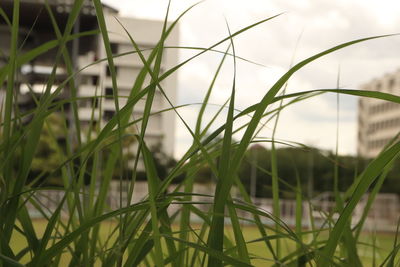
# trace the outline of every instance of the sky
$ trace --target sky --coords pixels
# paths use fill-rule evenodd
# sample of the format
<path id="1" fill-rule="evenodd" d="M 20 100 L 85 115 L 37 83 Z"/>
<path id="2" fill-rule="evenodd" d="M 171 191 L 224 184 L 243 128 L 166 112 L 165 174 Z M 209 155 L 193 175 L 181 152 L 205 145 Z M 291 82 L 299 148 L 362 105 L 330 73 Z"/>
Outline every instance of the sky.
<path id="1" fill-rule="evenodd" d="M 281 15 L 234 38 L 235 54 L 253 63 L 237 59 L 236 86 L 236 108 L 240 110 L 260 101 L 270 88 L 289 68 L 293 64 L 322 51 L 344 42 L 371 36 L 400 33 L 400 1 L 346 0 L 266 0 L 206 0 L 195 7 L 183 17 L 179 25 L 181 46 L 207 47 L 228 36 L 228 27 L 233 32 L 258 21 L 281 13 Z M 356 89 L 362 84 L 396 70 L 400 67 L 400 36 L 393 36 L 360 43 L 317 60 L 296 73 L 288 82 L 287 92 L 296 92 L 324 88 L 336 88 L 338 83 L 340 88 Z M 325 94 L 286 108 L 281 114 L 277 128 L 276 139 L 288 142 L 297 142 L 323 149 L 335 150 L 336 144 L 336 133 L 339 128 L 339 138 L 338 145 L 340 154 L 355 154 L 357 143 L 357 97 L 339 96 L 339 109 L 337 109 L 337 96 L 333 94 Z M 221 54 L 209 53 L 192 62 L 178 73 L 178 104 L 198 103 L 202 101 L 221 58 Z M 141 18 L 162 20 L 165 15 L 167 0 L 109 0 L 104 2 L 118 8 L 121 15 Z M 231 93 L 233 77 L 233 59 L 228 59 L 225 63 L 210 100 L 212 104 L 205 115 L 206 121 L 211 119 L 218 106 L 224 103 Z M 186 128 L 177 119 L 176 130 L 175 157 L 183 154 L 193 140 Z M 184 10 L 196 2 L 189 0 L 172 0 L 169 18 L 174 19 Z M 182 116 L 192 127 L 197 115 L 198 106 L 192 105 L 179 111 Z M 268 122 L 258 136 L 262 138 L 271 138 L 273 124 Z M 181 61 L 189 57 L 194 52 L 180 49 L 179 60 Z M 216 123 L 221 125 L 227 113 L 223 113 Z M 229 43 L 225 43 L 217 48 L 223 52 Z M 240 140 L 240 133 L 233 138 Z"/>

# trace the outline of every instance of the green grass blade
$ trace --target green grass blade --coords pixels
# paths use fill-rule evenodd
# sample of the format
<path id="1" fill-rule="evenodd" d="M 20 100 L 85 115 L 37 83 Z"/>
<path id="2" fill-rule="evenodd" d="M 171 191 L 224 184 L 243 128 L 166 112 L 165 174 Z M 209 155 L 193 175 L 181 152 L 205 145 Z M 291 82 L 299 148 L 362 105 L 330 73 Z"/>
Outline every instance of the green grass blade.
<path id="1" fill-rule="evenodd" d="M 7 78 L 7 84 L 5 96 L 4 117 L 4 122 L 2 132 L 2 137 L 5 148 L 3 151 L 3 159 L 8 158 L 8 155 L 14 155 L 10 150 L 11 143 L 10 142 L 10 137 L 12 133 L 11 129 L 12 127 L 11 123 L 12 119 L 12 112 L 14 100 L 14 89 L 15 83 L 17 51 L 19 30 L 19 16 L 20 0 L 15 0 L 13 7 L 13 13 L 11 33 L 10 54 L 9 58 L 10 66 Z M 0 209 L 0 216 L 4 218 L 0 224 L 0 228 L 3 232 L 2 237 L 8 244 L 11 236 L 15 219 L 15 209 L 17 205 L 18 199 L 14 199 L 5 209 L 6 210 Z M 6 160 L 7 165 L 1 169 L 3 177 L 5 177 L 7 183 L 12 188 L 0 191 L 7 197 L 13 190 L 15 192 L 10 179 L 12 175 L 11 165 Z"/>
<path id="2" fill-rule="evenodd" d="M 211 120 L 201 134 L 201 123 L 205 108 L 212 91 L 215 81 L 226 57 L 226 54 L 221 61 L 215 74 L 208 90 L 202 103 L 200 111 L 198 117 L 195 132 L 196 136 L 200 139 L 207 131 L 211 126 L 213 122 L 220 113 L 227 102 L 219 109 Z M 188 231 L 190 227 L 190 213 L 192 206 L 189 207 L 185 204 L 182 209 L 180 223 L 180 227 L 181 231 L 180 238 L 182 240 L 188 241 Z M 190 177 L 196 173 L 193 169 L 189 169 L 187 173 L 187 177 L 184 182 L 184 193 L 191 193 L 193 190 L 193 185 L 194 181 Z M 179 263 L 182 267 L 186 258 L 187 260 L 189 256 L 188 254 L 189 252 L 188 250 L 186 254 L 182 253 L 179 259 Z M 200 236 L 199 242 L 205 234 L 206 224 L 204 224 L 201 231 Z M 195 251 L 192 257 L 192 261 L 191 265 L 193 266 L 195 259 L 197 258 L 198 250 Z M 184 247 L 184 243 L 179 243 L 181 251 Z M 196 161 L 195 157 L 193 157 L 189 160 L 192 162 Z M 191 201 L 191 196 L 189 196 L 184 200 Z M 191 145 L 194 146 L 195 142 Z"/>
<path id="3" fill-rule="evenodd" d="M 231 167 L 226 177 L 231 177 L 235 175 L 246 150 L 252 139 L 254 133 L 262 116 L 266 109 L 273 101 L 275 96 L 293 74 L 300 69 L 311 62 L 323 56 L 335 51 L 360 42 L 383 37 L 385 36 L 379 36 L 377 37 L 372 37 L 360 39 L 342 44 L 322 52 L 304 60 L 294 66 L 276 82 L 259 103 L 259 104 L 251 120 L 231 161 Z M 224 187 L 216 191 L 216 198 L 219 197 L 216 201 L 219 205 L 215 211 L 221 211 L 221 207 L 226 199 L 234 180 L 224 180 Z M 217 234 L 223 227 L 219 220 L 219 224 L 212 224 L 210 231 Z M 221 243 L 215 242 L 215 247 Z M 225 132 L 228 126 L 229 128 L 229 124 L 225 129 Z M 229 120 L 228 123 L 231 123 Z"/>
<path id="4" fill-rule="evenodd" d="M 236 245 L 237 246 L 238 254 L 240 260 L 250 264 L 250 259 L 249 254 L 244 237 L 243 236 L 242 230 L 240 224 L 238 216 L 234 207 L 231 198 L 228 202 L 228 206 L 229 216 L 232 223 L 232 228 L 234 233 Z"/>
<path id="5" fill-rule="evenodd" d="M 14 95 L 13 94 L 15 84 L 16 64 L 17 56 L 17 52 L 19 29 L 19 16 L 20 0 L 15 0 L 13 7 L 13 13 L 11 33 L 10 56 L 9 60 L 10 64 L 10 68 L 7 76 L 8 76 L 6 92 L 5 100 L 4 123 L 3 134 L 4 142 L 6 145 L 5 153 L 8 153 L 7 149 L 9 145 L 8 144 L 11 133 L 11 128 L 12 108 Z"/>
<path id="6" fill-rule="evenodd" d="M 5 12 L 3 8 L 0 7 L 0 15 L 4 20 L 10 29 L 11 27 L 12 29 L 12 24 L 10 20 Z"/>
<path id="7" fill-rule="evenodd" d="M 18 214 L 18 219 L 24 231 L 25 236 L 29 246 L 29 250 L 35 252 L 37 247 L 39 246 L 39 241 L 33 226 L 32 220 L 29 216 L 28 210 L 27 210 L 25 206 L 22 206 Z"/>
<path id="8" fill-rule="evenodd" d="M 6 256 L 1 253 L 0 254 L 0 258 L 5 262 L 3 263 L 8 264 L 5 266 L 25 267 L 24 266 L 24 265 Z"/>
<path id="9" fill-rule="evenodd" d="M 155 262 L 156 266 L 161 267 L 159 266 L 164 266 L 163 254 L 161 244 L 161 238 L 158 223 L 159 223 L 158 219 L 156 203 L 156 199 L 157 195 L 156 195 L 159 185 L 159 179 L 157 175 L 156 168 L 150 152 L 144 142 L 142 140 L 142 150 L 147 176 L 148 181 L 149 201 L 151 213 L 152 228 L 153 232 L 153 237 L 156 256 L 155 254 Z"/>
<path id="10" fill-rule="evenodd" d="M 324 266 L 328 263 L 328 259 L 332 258 L 336 248 L 339 240 L 342 235 L 347 223 L 348 223 L 352 213 L 355 207 L 360 200 L 363 195 L 367 190 L 371 184 L 387 165 L 397 156 L 400 151 L 400 142 L 398 142 L 386 150 L 377 158 L 370 163 L 362 174 L 360 183 L 356 187 L 352 196 L 350 200 L 346 206 L 343 210 L 339 218 L 331 232 L 328 240 L 326 245 L 318 259 L 318 265 Z"/>
<path id="11" fill-rule="evenodd" d="M 198 245 L 198 244 L 182 240 L 179 240 L 181 239 L 170 236 L 163 236 L 166 238 L 171 239 L 178 242 L 183 242 L 186 246 L 190 247 L 195 248 L 204 252 L 211 256 L 216 257 L 214 258 L 219 258 L 224 262 L 233 266 L 247 266 L 245 267 L 252 266 L 252 265 L 246 263 L 238 260 L 234 258 L 227 256 L 223 253 L 219 251 L 211 249 L 206 246 Z"/>
<path id="12" fill-rule="evenodd" d="M 125 213 L 135 211 L 144 210 L 149 208 L 148 202 L 138 202 L 136 204 L 110 212 L 104 214 L 100 216 L 94 217 L 82 223 L 78 228 L 73 231 L 69 233 L 64 235 L 61 239 L 52 246 L 42 253 L 41 256 L 40 261 L 38 261 L 36 266 L 44 266 L 63 249 L 67 247 L 70 243 L 79 238 L 81 234 L 89 230 L 94 226 L 106 220 Z"/>
<path id="13" fill-rule="evenodd" d="M 224 211 L 226 200 L 226 198 L 221 198 L 220 192 L 225 183 L 226 179 L 232 178 L 228 176 L 228 171 L 230 167 L 231 147 L 232 140 L 233 122 L 235 99 L 235 95 L 236 87 L 235 89 L 236 77 L 236 62 L 234 56 L 234 66 L 233 83 L 226 121 L 221 154 L 219 161 L 218 176 L 218 181 L 216 186 L 213 210 L 213 215 L 208 242 L 209 247 L 216 250 L 222 251 L 223 247 L 224 225 Z M 220 259 L 212 257 L 210 257 L 208 264 L 210 266 L 220 266 L 222 263 Z M 235 53 L 233 42 L 231 37 L 231 42 L 234 55 Z M 229 33 L 231 35 L 230 30 Z"/>

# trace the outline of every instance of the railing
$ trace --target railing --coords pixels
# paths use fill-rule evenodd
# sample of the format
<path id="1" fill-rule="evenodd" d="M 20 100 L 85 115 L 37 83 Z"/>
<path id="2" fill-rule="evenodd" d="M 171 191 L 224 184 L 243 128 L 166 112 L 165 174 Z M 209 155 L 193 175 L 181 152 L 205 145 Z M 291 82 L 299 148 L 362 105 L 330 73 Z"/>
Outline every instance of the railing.
<path id="1" fill-rule="evenodd" d="M 378 194 L 367 216 L 364 227 L 365 230 L 388 231 L 395 231 L 400 212 L 400 204 L 399 197 L 394 194 Z M 302 203 L 302 227 L 310 227 L 312 221 L 315 226 L 320 227 L 326 226 L 328 217 L 335 222 L 339 215 L 336 210 L 336 205 L 327 192 L 326 197 L 323 197 Z M 45 215 L 49 215 L 56 209 L 63 198 L 65 193 L 61 190 L 38 190 L 32 197 L 42 208 L 41 212 L 30 202 L 27 203 L 28 209 L 33 217 L 42 217 Z M 119 181 L 112 181 L 106 202 L 106 204 L 109 210 L 114 210 L 120 208 L 120 201 L 122 198 L 122 205 L 126 206 L 128 202 L 126 189 L 128 181 L 123 181 L 123 189 L 120 194 L 120 185 Z M 194 187 L 194 192 L 202 195 L 198 195 L 192 196 L 192 201 L 197 202 L 196 207 L 205 212 L 209 211 L 210 206 L 214 199 L 208 195 L 215 190 L 215 185 L 209 184 L 196 184 Z M 295 224 L 297 204 L 295 200 L 280 199 L 280 220 L 292 228 Z M 255 206 L 265 212 L 269 216 L 261 216 L 263 224 L 273 224 L 275 222 L 271 219 L 273 208 L 272 199 L 262 198 L 257 198 L 253 200 Z M 130 203 L 133 204 L 147 198 L 147 182 L 136 182 L 133 194 Z M 355 208 L 352 219 L 352 226 L 356 225 L 362 217 L 368 200 L 368 195 L 365 195 Z M 244 218 L 243 223 L 249 222 L 253 219 L 252 214 L 238 210 L 239 217 Z M 182 207 L 181 203 L 173 202 L 169 209 L 171 214 L 177 211 Z M 64 203 L 61 216 L 68 216 L 68 212 L 66 203 Z M 200 219 L 193 215 L 191 218 L 193 222 L 200 222 Z M 171 185 L 168 192 L 173 192 L 175 185 Z M 82 202 L 84 203 L 83 193 L 80 197 Z M 225 221 L 229 224 L 229 219 Z"/>

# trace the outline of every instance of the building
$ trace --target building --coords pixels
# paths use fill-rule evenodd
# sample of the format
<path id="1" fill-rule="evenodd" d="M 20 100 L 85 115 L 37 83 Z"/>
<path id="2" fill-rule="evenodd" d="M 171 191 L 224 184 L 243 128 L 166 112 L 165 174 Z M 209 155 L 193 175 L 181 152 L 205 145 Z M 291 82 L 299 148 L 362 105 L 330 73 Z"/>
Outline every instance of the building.
<path id="1" fill-rule="evenodd" d="M 103 61 L 97 64 L 87 67 L 95 61 L 106 57 L 102 39 L 100 35 L 90 35 L 69 42 L 67 46 L 75 70 L 83 69 L 74 79 L 77 90 L 77 96 L 83 98 L 78 101 L 78 114 L 82 129 L 93 123 L 103 126 L 115 113 L 112 84 L 107 61 Z M 160 37 L 163 25 L 163 21 L 155 21 L 138 19 L 118 16 L 118 11 L 104 4 L 104 12 L 113 54 L 120 54 L 134 50 L 129 38 L 117 20 L 118 19 L 130 33 L 141 48 L 153 48 L 157 43 Z M 20 9 L 20 25 L 21 55 L 46 42 L 57 39 L 48 14 L 44 4 L 45 0 L 21 0 Z M 21 110 L 28 110 L 34 107 L 32 96 L 32 90 L 38 97 L 42 93 L 53 67 L 56 49 L 52 49 L 30 61 L 25 63 L 19 68 L 17 78 L 18 102 Z M 171 157 L 174 149 L 175 119 L 173 112 L 163 112 L 151 117 L 146 132 L 145 141 L 150 148 L 156 146 Z M 128 95 L 143 64 L 137 54 L 130 54 L 115 58 L 119 100 L 120 107 L 124 106 Z M 74 29 L 75 33 L 98 29 L 97 20 L 92 1 L 85 1 L 78 20 Z M 69 0 L 48 0 L 49 5 L 62 32 L 74 1 Z M 10 30 L 5 20 L 0 16 L 0 67 L 7 65 L 10 43 Z M 177 64 L 177 49 L 165 49 L 161 68 L 161 72 L 166 71 Z M 161 82 L 172 103 L 176 103 L 176 97 L 177 77 L 174 75 Z M 158 111 L 170 107 L 158 89 L 153 104 L 153 111 Z M 57 69 L 56 81 L 54 83 L 55 88 L 68 77 L 65 64 L 61 63 Z M 11 20 L 13 8 L 13 0 L 1 0 L 0 6 L 4 11 Z M 141 117 L 146 99 L 142 99 L 135 107 L 132 116 L 132 120 Z M 166 41 L 166 45 L 177 45 L 178 39 L 178 31 L 174 29 Z M 66 87 L 59 97 L 71 97 L 70 89 Z M 145 86 L 149 84 L 151 78 L 147 78 Z M 144 52 L 145 56 L 150 53 Z"/>
<path id="2" fill-rule="evenodd" d="M 359 98 L 358 109 L 358 155 L 368 158 L 372 158 L 378 155 L 382 150 L 400 131 L 400 105 L 396 103 L 370 98 L 364 98 Z M 392 94 L 399 95 L 400 91 L 400 69 L 395 72 L 385 75 L 381 78 L 375 79 L 361 86 L 359 89 L 373 91 L 378 91 Z"/>

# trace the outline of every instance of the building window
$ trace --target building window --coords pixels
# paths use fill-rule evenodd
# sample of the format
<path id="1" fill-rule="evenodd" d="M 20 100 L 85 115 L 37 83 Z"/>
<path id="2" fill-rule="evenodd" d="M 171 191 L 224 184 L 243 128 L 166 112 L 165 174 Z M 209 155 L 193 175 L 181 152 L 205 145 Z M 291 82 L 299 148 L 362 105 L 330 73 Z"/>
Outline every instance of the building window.
<path id="1" fill-rule="evenodd" d="M 99 103 L 98 98 L 94 97 L 93 99 L 92 97 L 92 108 L 97 108 L 98 106 L 98 101 Z"/>
<path id="2" fill-rule="evenodd" d="M 92 76 L 91 79 L 92 85 L 98 85 L 98 78 L 100 77 L 96 76 Z"/>
<path id="3" fill-rule="evenodd" d="M 83 100 L 79 101 L 79 102 L 78 106 L 81 108 L 86 108 L 87 107 L 89 102 L 87 101 L 89 100 Z"/>
<path id="4" fill-rule="evenodd" d="M 107 77 L 111 77 L 111 74 L 109 66 L 107 66 L 106 69 L 106 75 Z M 114 69 L 115 69 L 115 73 L 118 73 L 118 67 L 115 66 Z"/>
<path id="5" fill-rule="evenodd" d="M 118 54 L 118 44 L 116 43 L 110 43 L 111 49 L 112 54 Z"/>
<path id="6" fill-rule="evenodd" d="M 108 110 L 104 112 L 104 118 L 107 122 L 108 121 L 114 116 L 115 112 L 116 111 L 112 111 Z"/>
<path id="7" fill-rule="evenodd" d="M 113 98 L 113 88 L 109 87 L 108 86 L 105 90 L 105 94 L 106 98 Z"/>

